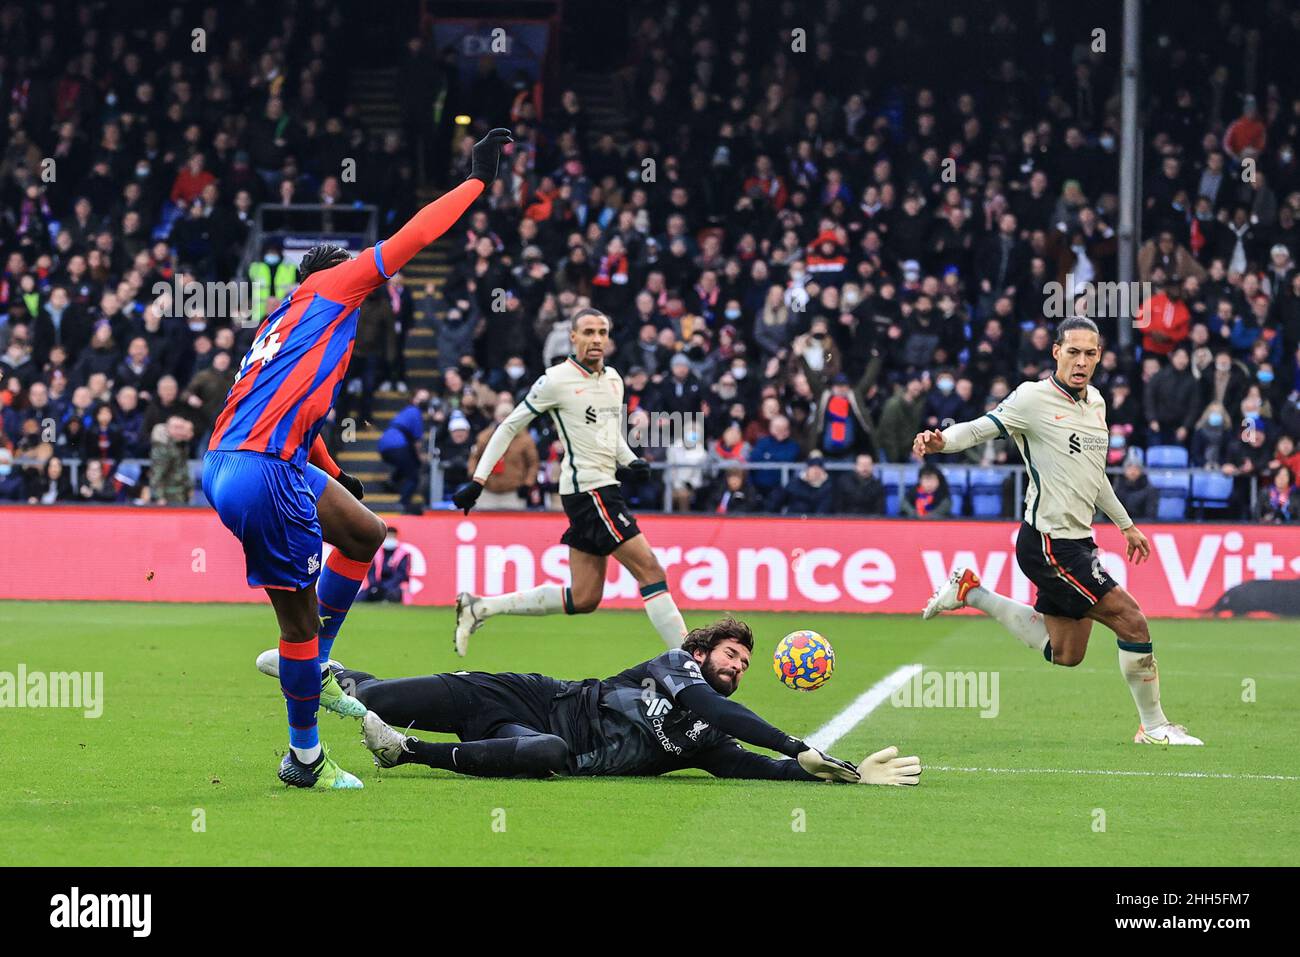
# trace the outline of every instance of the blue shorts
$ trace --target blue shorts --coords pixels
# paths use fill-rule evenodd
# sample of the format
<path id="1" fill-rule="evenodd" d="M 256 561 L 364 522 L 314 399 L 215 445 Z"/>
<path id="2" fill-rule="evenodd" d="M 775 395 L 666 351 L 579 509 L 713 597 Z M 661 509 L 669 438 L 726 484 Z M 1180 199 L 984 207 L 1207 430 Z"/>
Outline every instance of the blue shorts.
<path id="1" fill-rule="evenodd" d="M 327 474 L 308 462 L 305 472 L 291 463 L 272 455 L 249 451 L 208 451 L 204 458 L 202 489 L 224 524 L 242 543 L 246 559 L 247 584 L 251 587 L 299 590 L 315 583 L 321 567 L 322 533 L 315 503 L 327 484 Z"/>

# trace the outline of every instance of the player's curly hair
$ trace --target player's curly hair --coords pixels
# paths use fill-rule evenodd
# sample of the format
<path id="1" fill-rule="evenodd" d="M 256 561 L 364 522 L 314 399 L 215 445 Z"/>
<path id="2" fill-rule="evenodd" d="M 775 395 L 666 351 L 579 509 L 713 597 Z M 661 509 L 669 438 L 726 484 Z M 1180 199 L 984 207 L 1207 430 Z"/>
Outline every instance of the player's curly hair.
<path id="1" fill-rule="evenodd" d="M 305 254 L 299 264 L 297 278 L 300 283 L 311 274 L 348 261 L 351 257 L 347 250 L 338 245 L 326 243 L 314 246 Z"/>
<path id="2" fill-rule="evenodd" d="M 703 651 L 707 654 L 722 641 L 729 639 L 736 641 L 752 652 L 754 645 L 752 631 L 747 624 L 731 616 L 726 616 L 711 624 L 690 631 L 683 641 L 681 648 L 691 654 L 698 650 Z"/>

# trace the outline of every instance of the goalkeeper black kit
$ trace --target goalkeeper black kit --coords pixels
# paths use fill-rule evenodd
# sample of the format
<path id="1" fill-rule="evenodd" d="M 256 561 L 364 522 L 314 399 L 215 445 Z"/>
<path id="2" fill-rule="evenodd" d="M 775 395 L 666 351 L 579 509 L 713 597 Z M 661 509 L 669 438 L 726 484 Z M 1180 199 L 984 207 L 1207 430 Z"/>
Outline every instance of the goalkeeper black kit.
<path id="1" fill-rule="evenodd" d="M 651 776 L 696 767 L 720 777 L 815 781 L 792 758 L 808 746 L 764 721 L 747 708 L 717 693 L 705 680 L 694 657 L 676 648 L 610 678 L 568 681 L 535 674 L 466 672 L 386 680 L 346 669 L 337 676 L 352 693 L 391 726 L 452 734 L 485 747 L 469 749 L 445 744 L 417 745 L 415 761 L 464 773 L 499 776 L 533 776 L 549 772 L 582 776 Z M 768 757 L 743 748 L 741 741 L 786 755 L 787 759 Z M 542 737 L 521 748 L 509 738 Z"/>

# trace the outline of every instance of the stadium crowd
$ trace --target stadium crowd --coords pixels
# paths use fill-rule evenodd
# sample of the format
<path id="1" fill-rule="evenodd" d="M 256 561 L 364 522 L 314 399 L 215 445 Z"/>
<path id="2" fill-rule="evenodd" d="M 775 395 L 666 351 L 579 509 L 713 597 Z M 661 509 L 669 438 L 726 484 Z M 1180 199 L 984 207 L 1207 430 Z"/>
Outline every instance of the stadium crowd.
<path id="1" fill-rule="evenodd" d="M 1104 52 L 1083 22 L 1074 35 L 1020 7 L 934 17 L 883 4 L 739 2 L 721 6 L 631 4 L 632 42 L 611 83 L 621 127 L 587 107 L 574 89 L 548 90 L 486 70 L 452 98 L 471 107 L 476 129 L 508 124 L 517 142 L 486 198 L 451 235 L 455 266 L 433 320 L 442 375 L 383 449 L 408 499 L 427 425 L 449 490 L 466 476 L 492 427 L 544 368 L 566 353 L 568 315 L 588 302 L 610 314 L 633 427 L 667 413 L 701 425 L 686 446 L 637 450 L 674 468 L 628 495 L 634 507 L 750 512 L 948 515 L 975 507 L 947 487 L 955 467 L 1020 464 L 1006 441 L 925 463 L 892 501 L 880 464 L 907 463 L 916 431 L 982 415 L 1021 381 L 1050 375 L 1054 319 L 1092 313 L 1106 348 L 1094 382 L 1108 402 L 1117 490 L 1135 516 L 1166 516 L 1146 465 L 1188 465 L 1229 479 L 1224 514 L 1266 521 L 1300 520 L 1300 270 L 1300 59 L 1300 15 L 1278 3 L 1148 18 L 1143 73 L 1144 159 L 1139 280 L 1147 285 L 1131 348 L 1119 348 L 1119 318 L 1078 294 L 1117 277 L 1119 25 Z M 237 31 L 205 58 L 181 52 L 190 32 L 175 21 L 137 36 L 97 31 L 93 6 L 78 7 L 79 31 L 56 31 L 52 4 L 0 8 L 1 92 L 11 112 L 4 134 L 0 363 L 5 441 L 32 465 L 21 477 L 0 451 L 0 500 L 189 499 L 184 465 L 216 413 L 252 330 L 247 323 L 167 316 L 146 294 L 158 277 L 229 278 L 256 202 L 306 194 L 327 202 L 375 201 L 392 221 L 415 202 L 408 146 L 426 99 L 403 100 L 406 134 L 371 143 L 346 103 L 346 78 L 324 68 L 346 25 L 323 1 L 277 30 L 244 31 L 210 7 L 202 18 Z M 488 486 L 504 504 L 542 506 L 562 449 L 545 417 Z M 413 42 L 399 67 L 406 78 L 438 77 L 443 54 Z M 329 172 L 357 151 L 384 173 L 341 184 Z M 116 461 L 150 456 L 153 491 L 138 491 Z M 447 180 L 465 176 L 472 135 L 457 141 Z M 75 490 L 57 460 L 65 455 L 87 462 Z M 728 468 L 738 462 L 790 466 L 794 475 Z M 400 377 L 400 366 L 366 375 L 366 385 Z M 59 161 L 57 181 L 41 181 L 43 158 Z M 1000 513 L 1015 513 L 1008 483 Z"/>

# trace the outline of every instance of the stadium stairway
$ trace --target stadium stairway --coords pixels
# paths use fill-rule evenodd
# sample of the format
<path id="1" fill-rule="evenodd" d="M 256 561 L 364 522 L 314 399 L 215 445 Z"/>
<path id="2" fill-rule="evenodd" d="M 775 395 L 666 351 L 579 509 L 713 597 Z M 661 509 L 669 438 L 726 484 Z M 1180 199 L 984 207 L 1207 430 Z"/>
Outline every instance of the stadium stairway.
<path id="1" fill-rule="evenodd" d="M 626 128 L 626 115 L 623 109 L 620 83 L 607 75 L 596 73 L 574 73 L 568 76 L 562 88 L 572 88 L 578 96 L 589 122 L 588 145 L 593 145 L 598 137 L 605 133 L 611 133 L 617 138 Z"/>
<path id="2" fill-rule="evenodd" d="M 435 307 L 441 309 L 436 290 L 451 273 L 449 239 L 444 239 L 423 251 L 403 269 L 403 278 L 413 297 L 413 326 L 408 330 L 405 350 L 408 393 L 393 390 L 376 392 L 373 399 L 373 417 L 370 422 L 360 424 L 352 442 L 346 444 L 339 456 L 339 464 L 367 485 L 366 502 L 378 512 L 399 512 L 397 495 L 383 488 L 391 472 L 376 451 L 378 439 L 391 420 L 410 400 L 411 394 L 419 388 L 435 389 L 439 378 L 438 357 L 433 319 Z M 415 500 L 423 504 L 428 485 L 422 483 Z M 421 202 L 433 201 L 437 193 L 422 191 Z M 427 282 L 435 287 L 435 296 L 429 298 L 424 291 Z"/>
<path id="3" fill-rule="evenodd" d="M 353 442 L 345 444 L 339 456 L 340 465 L 367 484 L 366 503 L 380 513 L 399 511 L 397 494 L 384 488 L 391 472 L 380 457 L 376 446 L 380 436 L 391 420 L 410 400 L 411 394 L 418 388 L 434 389 L 438 378 L 437 348 L 431 313 L 438 298 L 425 296 L 426 283 L 441 285 L 451 271 L 449 240 L 444 240 L 425 250 L 403 269 L 406 287 L 411 290 L 414 308 L 413 323 L 408 331 L 405 350 L 408 392 L 378 391 L 373 398 L 373 419 L 358 426 Z M 396 100 L 397 71 L 395 67 L 354 70 L 351 75 L 351 100 L 356 104 L 360 120 L 373 139 L 387 132 L 400 130 L 401 119 Z M 438 194 L 434 189 L 421 189 L 421 203 L 431 202 Z M 427 484 L 422 483 L 415 498 L 417 503 L 424 504 Z"/>

